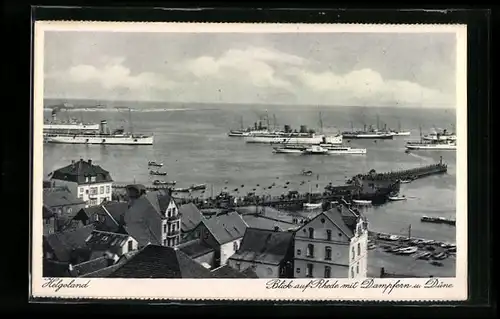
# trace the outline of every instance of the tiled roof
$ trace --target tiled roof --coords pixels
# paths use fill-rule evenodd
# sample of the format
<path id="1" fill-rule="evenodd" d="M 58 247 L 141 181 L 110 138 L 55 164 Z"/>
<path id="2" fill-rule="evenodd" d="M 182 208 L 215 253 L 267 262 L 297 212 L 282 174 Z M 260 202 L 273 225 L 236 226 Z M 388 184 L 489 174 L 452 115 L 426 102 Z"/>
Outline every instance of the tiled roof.
<path id="1" fill-rule="evenodd" d="M 70 277 L 69 268 L 68 269 L 69 264 L 66 262 L 61 262 L 50 260 L 48 260 L 44 258 L 43 261 L 43 267 L 42 271 L 43 273 L 43 277 Z"/>
<path id="2" fill-rule="evenodd" d="M 72 193 L 66 190 L 61 190 L 43 189 L 43 204 L 51 208 L 61 206 L 85 204 L 85 202 L 77 197 Z"/>
<path id="3" fill-rule="evenodd" d="M 214 249 L 205 243 L 201 241 L 192 241 L 194 242 L 189 243 L 181 248 L 180 249 L 181 251 L 187 255 L 192 258 L 196 258 L 198 257 L 214 251 Z"/>
<path id="4" fill-rule="evenodd" d="M 113 181 L 108 171 L 104 170 L 98 165 L 93 165 L 92 161 L 85 161 L 82 159 L 69 165 L 54 171 L 52 174 L 51 178 L 54 179 L 69 181 L 75 182 L 79 184 L 88 183 L 86 181 L 86 177 L 96 177 L 96 181 L 93 183 L 111 182 Z"/>
<path id="5" fill-rule="evenodd" d="M 59 261 L 69 261 L 72 251 L 81 248 L 87 248 L 86 244 L 86 240 L 94 229 L 94 225 L 87 225 L 87 226 L 75 229 L 76 230 L 65 231 L 51 234 L 46 237 L 46 242 L 51 248 Z"/>
<path id="6" fill-rule="evenodd" d="M 128 234 L 138 241 L 140 246 L 144 246 L 149 243 L 156 244 L 161 244 L 161 233 L 162 217 L 155 207 L 151 203 L 147 196 L 142 196 L 135 200 L 124 215 L 125 226 L 124 227 Z"/>
<path id="7" fill-rule="evenodd" d="M 97 227 L 98 230 L 109 231 L 115 232 L 118 231 L 122 217 L 128 209 L 128 203 L 124 202 L 109 201 L 97 206 L 93 206 L 81 209 L 86 216 L 90 218 L 93 214 L 98 214 L 105 217 L 104 222 L 99 223 Z"/>
<path id="8" fill-rule="evenodd" d="M 104 268 L 108 267 L 110 264 L 109 258 L 105 256 L 87 261 L 73 266 L 73 270 L 69 272 L 75 277 L 79 277 L 89 273 L 91 273 Z"/>
<path id="9" fill-rule="evenodd" d="M 174 249 L 169 247 L 165 247 L 156 245 L 148 245 L 141 250 L 131 258 L 118 267 L 107 277 L 110 278 L 213 278 L 212 273 L 207 269 L 196 262 L 179 250 Z"/>
<path id="10" fill-rule="evenodd" d="M 106 250 L 111 249 L 115 247 L 120 247 L 124 245 L 127 241 L 129 239 L 129 235 L 109 232 L 94 230 L 91 234 L 87 239 L 87 245 L 93 250 Z"/>
<path id="11" fill-rule="evenodd" d="M 238 260 L 277 265 L 282 262 L 291 246 L 293 239 L 294 233 L 290 232 L 279 232 L 261 229 L 247 228 L 239 249 L 235 254 L 230 257 L 231 260 Z"/>
<path id="12" fill-rule="evenodd" d="M 52 217 L 54 216 L 54 212 L 48 207 L 44 204 L 43 207 L 43 211 L 42 209 L 43 215 L 43 219 L 47 219 Z"/>
<path id="13" fill-rule="evenodd" d="M 200 210 L 192 203 L 188 203 L 188 204 L 181 205 L 179 208 L 179 212 L 182 216 L 181 220 L 182 226 L 182 231 L 187 232 L 191 231 L 192 230 L 202 221 L 203 217 L 203 216 Z"/>
<path id="14" fill-rule="evenodd" d="M 351 238 L 354 236 L 353 229 L 350 229 L 346 224 L 340 212 L 335 208 L 329 210 L 322 213 L 324 215 L 334 224 L 349 238 Z"/>
<path id="15" fill-rule="evenodd" d="M 221 245 L 234 240 L 242 237 L 245 233 L 247 226 L 245 222 L 240 215 L 236 212 L 232 212 L 225 214 L 216 216 L 202 220 L 207 228 L 214 237 L 217 242 Z"/>
<path id="16" fill-rule="evenodd" d="M 217 268 L 212 271 L 212 273 L 215 277 L 220 278 L 258 278 L 254 272 L 249 268 L 246 269 L 250 270 L 246 272 L 242 272 L 235 269 L 227 265 L 223 265 L 223 266 Z"/>
<path id="17" fill-rule="evenodd" d="M 243 215 L 242 217 L 248 226 L 248 227 L 262 229 L 273 230 L 277 226 L 281 231 L 286 231 L 290 229 L 294 229 L 300 227 L 300 225 L 281 221 L 275 221 L 277 220 L 267 218 L 263 216 L 249 215 Z"/>
<path id="18" fill-rule="evenodd" d="M 128 260 L 138 253 L 138 251 L 137 250 L 126 253 L 118 260 L 118 262 L 110 266 L 93 271 L 80 276 L 80 277 L 93 278 L 104 278 L 108 276 L 112 273 Z"/>

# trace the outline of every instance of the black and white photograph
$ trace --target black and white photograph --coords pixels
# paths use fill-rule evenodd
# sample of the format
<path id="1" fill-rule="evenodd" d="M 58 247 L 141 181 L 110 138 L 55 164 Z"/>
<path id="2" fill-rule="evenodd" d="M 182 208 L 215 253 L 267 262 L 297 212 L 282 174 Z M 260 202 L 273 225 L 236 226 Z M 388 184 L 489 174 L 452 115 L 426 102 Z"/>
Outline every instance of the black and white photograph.
<path id="1" fill-rule="evenodd" d="M 458 218 L 457 171 L 459 152 L 467 139 L 458 119 L 459 107 L 465 107 L 457 80 L 461 71 L 459 38 L 455 29 L 392 32 L 368 30 L 300 31 L 293 28 L 284 30 L 216 31 L 156 30 L 96 28 L 48 28 L 43 31 L 43 61 L 39 101 L 43 101 L 43 134 L 40 163 L 43 180 L 39 180 L 43 225 L 43 256 L 42 277 L 52 281 L 72 279 L 279 279 L 456 278 L 457 272 Z"/>

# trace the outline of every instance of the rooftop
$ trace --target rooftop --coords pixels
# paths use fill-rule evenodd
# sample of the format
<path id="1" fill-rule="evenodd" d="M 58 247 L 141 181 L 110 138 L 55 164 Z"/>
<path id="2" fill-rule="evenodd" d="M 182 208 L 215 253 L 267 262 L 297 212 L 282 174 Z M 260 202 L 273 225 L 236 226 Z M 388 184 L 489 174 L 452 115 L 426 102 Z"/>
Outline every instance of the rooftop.
<path id="1" fill-rule="evenodd" d="M 87 245 L 93 250 L 105 250 L 114 247 L 120 247 L 124 245 L 128 240 L 130 236 L 129 235 L 103 231 L 93 230 L 89 236 L 86 241 Z"/>
<path id="2" fill-rule="evenodd" d="M 348 226 L 344 220 L 342 214 L 336 209 L 338 208 L 334 208 L 329 210 L 322 213 L 325 216 L 334 224 L 349 238 L 355 237 L 354 236 L 354 228 L 350 227 L 355 227 L 355 223 L 354 225 L 350 225 Z"/>
<path id="3" fill-rule="evenodd" d="M 52 189 L 43 189 L 43 204 L 50 208 L 61 207 L 59 206 L 78 205 L 82 205 L 86 203 L 68 190 Z"/>
<path id="4" fill-rule="evenodd" d="M 51 234 L 45 237 L 46 242 L 50 247 L 53 251 L 59 261 L 69 261 L 71 257 L 71 253 L 76 250 L 82 248 L 87 248 L 86 240 L 94 229 L 94 225 L 87 225 L 87 226 L 68 231 L 59 232 Z"/>
<path id="5" fill-rule="evenodd" d="M 281 263 L 287 254 L 293 241 L 294 233 L 288 232 L 273 231 L 261 229 L 247 228 L 239 249 L 234 255 L 229 258 L 232 260 L 237 260 L 267 264 L 277 265 Z"/>
<path id="6" fill-rule="evenodd" d="M 141 250 L 132 257 L 116 268 L 112 273 L 107 276 L 109 278 L 213 278 L 212 273 L 207 269 L 193 260 L 183 252 L 173 248 L 155 245 L 148 245 Z"/>
<path id="7" fill-rule="evenodd" d="M 198 257 L 214 251 L 214 249 L 206 244 L 206 243 L 198 241 L 193 241 L 184 246 L 180 248 L 181 251 L 187 255 L 192 258 L 196 258 Z"/>
<path id="8" fill-rule="evenodd" d="M 227 265 L 223 265 L 223 266 L 217 268 L 212 271 L 212 273 L 215 277 L 220 278 L 258 278 L 254 271 L 249 268 L 242 272 L 235 269 Z"/>
<path id="9" fill-rule="evenodd" d="M 93 165 L 92 160 L 84 161 L 82 158 L 78 161 L 74 161 L 69 165 L 54 171 L 51 174 L 51 178 L 54 179 L 75 182 L 79 184 L 98 183 L 107 182 L 111 182 L 113 181 L 108 171 L 104 170 L 98 165 Z M 86 180 L 87 177 L 95 177 L 95 181 Z"/>
<path id="10" fill-rule="evenodd" d="M 230 213 L 214 216 L 210 218 L 205 218 L 203 222 L 207 228 L 214 237 L 217 242 L 221 245 L 242 237 L 244 236 L 247 225 L 240 215 L 236 212 L 230 212 Z"/>
<path id="11" fill-rule="evenodd" d="M 179 208 L 179 212 L 182 216 L 181 220 L 182 226 L 182 231 L 187 232 L 188 232 L 193 229 L 202 221 L 203 217 L 203 216 L 200 210 L 192 203 L 188 203 L 188 204 L 181 205 Z"/>

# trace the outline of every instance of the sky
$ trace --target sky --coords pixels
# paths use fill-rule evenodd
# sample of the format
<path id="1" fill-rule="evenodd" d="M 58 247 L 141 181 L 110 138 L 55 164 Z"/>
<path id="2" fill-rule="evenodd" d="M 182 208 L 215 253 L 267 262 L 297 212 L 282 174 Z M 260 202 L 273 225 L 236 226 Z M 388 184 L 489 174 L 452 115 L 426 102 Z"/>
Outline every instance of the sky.
<path id="1" fill-rule="evenodd" d="M 44 47 L 44 98 L 83 99 L 216 103 L 275 104 L 364 106 L 455 107 L 456 39 L 454 33 L 275 33 L 144 33 L 73 31 L 46 31 Z"/>

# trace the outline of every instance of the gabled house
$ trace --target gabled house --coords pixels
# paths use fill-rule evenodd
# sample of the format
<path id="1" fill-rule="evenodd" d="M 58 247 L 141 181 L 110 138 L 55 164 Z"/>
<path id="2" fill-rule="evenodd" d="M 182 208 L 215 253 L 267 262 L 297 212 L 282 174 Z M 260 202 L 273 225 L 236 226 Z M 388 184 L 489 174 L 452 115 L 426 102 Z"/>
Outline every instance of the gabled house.
<path id="1" fill-rule="evenodd" d="M 349 258 L 351 239 L 354 237 L 355 225 L 346 225 L 346 219 L 336 207 L 319 214 L 296 230 L 294 249 L 294 265 L 295 269 L 294 274 L 294 278 L 347 278 L 349 274 L 350 256 Z"/>
<path id="2" fill-rule="evenodd" d="M 75 227 L 79 227 L 91 224 L 94 224 L 98 230 L 113 232 L 120 232 L 121 225 L 124 221 L 124 216 L 130 205 L 126 202 L 107 201 L 98 206 L 94 206 L 83 208 L 73 217 L 73 222 Z"/>
<path id="3" fill-rule="evenodd" d="M 73 160 L 71 164 L 56 170 L 50 173 L 52 186 L 66 186 L 73 193 L 86 203 L 86 205 L 91 206 L 98 205 L 104 201 L 108 201 L 112 200 L 112 185 L 113 181 L 109 172 L 103 169 L 98 165 L 94 165 L 92 160 L 85 161 L 81 158 L 78 162 Z"/>
<path id="4" fill-rule="evenodd" d="M 237 252 L 230 257 L 227 264 L 238 271 L 252 270 L 260 278 L 293 278 L 293 255 L 294 233 L 252 228 L 247 228 L 240 247 Z"/>
<path id="5" fill-rule="evenodd" d="M 108 254 L 115 255 L 119 257 L 127 253 L 138 249 L 138 242 L 134 238 L 127 234 L 116 233 L 94 230 L 85 241 L 92 253 L 91 258 L 96 257 L 101 257 Z"/>
<path id="6" fill-rule="evenodd" d="M 68 223 L 81 208 L 85 207 L 85 202 L 77 197 L 67 189 L 58 189 L 50 188 L 43 190 L 43 207 L 44 229 L 44 234 L 49 234 L 55 232 L 62 231 L 66 223 Z"/>
<path id="7" fill-rule="evenodd" d="M 188 234 L 203 220 L 203 216 L 201 211 L 192 203 L 188 203 L 180 206 L 179 209 L 180 215 L 182 216 L 181 221 L 181 241 L 185 238 L 187 233 Z"/>
<path id="8" fill-rule="evenodd" d="M 105 275 L 106 278 L 213 278 L 212 273 L 198 263 L 194 261 L 185 254 L 176 248 L 154 245 L 147 245 L 128 259 L 116 266 L 110 266 L 114 268 Z M 105 268 L 100 272 L 106 272 Z"/>
<path id="9" fill-rule="evenodd" d="M 195 242 L 201 242 L 214 249 L 214 261 L 210 266 L 213 268 L 226 264 L 228 258 L 234 254 L 238 250 L 246 229 L 247 225 L 240 215 L 236 212 L 231 212 L 227 213 L 223 213 L 209 218 L 204 217 L 202 220 L 185 238 L 186 242 L 181 247 L 191 245 Z"/>

